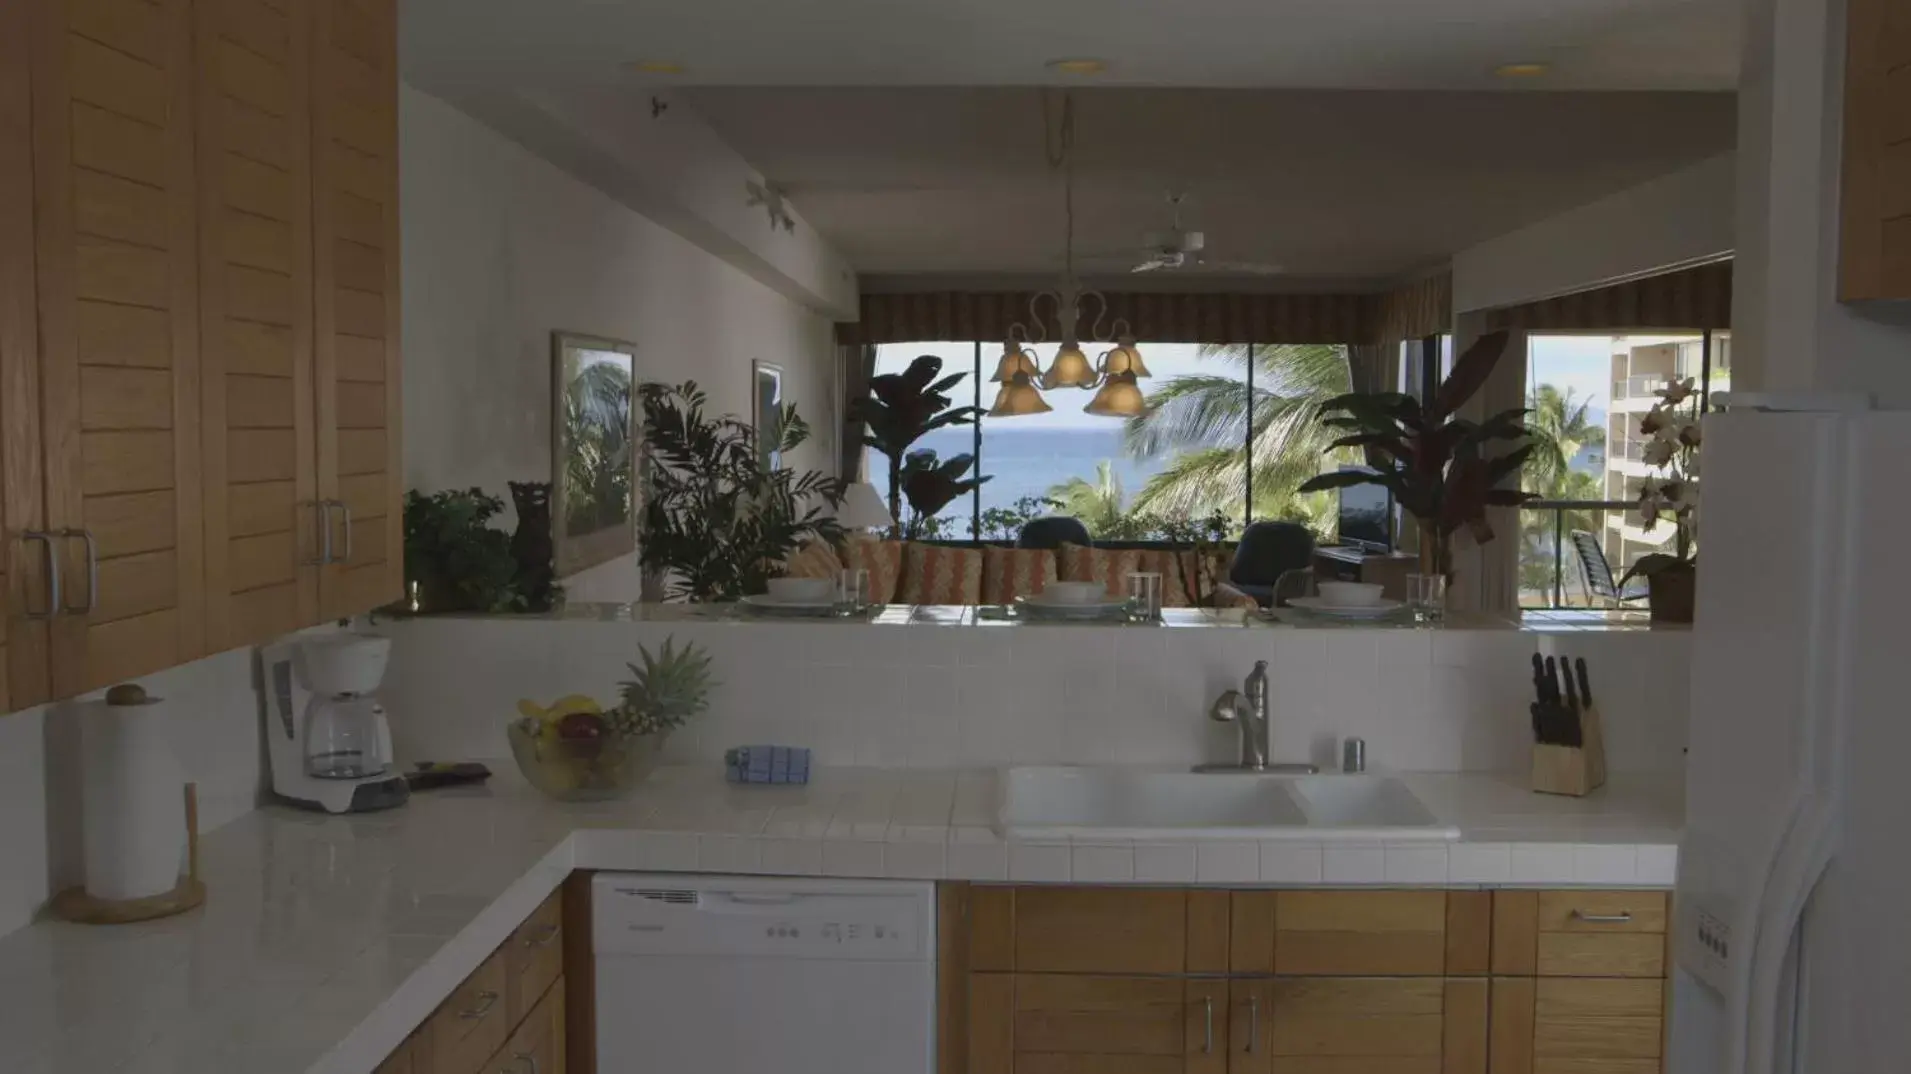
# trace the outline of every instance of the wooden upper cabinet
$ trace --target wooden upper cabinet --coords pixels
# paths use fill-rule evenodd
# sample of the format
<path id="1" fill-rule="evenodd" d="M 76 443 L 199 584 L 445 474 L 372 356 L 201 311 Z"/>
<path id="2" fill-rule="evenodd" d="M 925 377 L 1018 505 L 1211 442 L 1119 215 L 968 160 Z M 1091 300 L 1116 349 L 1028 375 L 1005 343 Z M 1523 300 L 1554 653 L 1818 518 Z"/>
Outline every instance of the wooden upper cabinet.
<path id="1" fill-rule="evenodd" d="M 310 84 L 310 4 L 269 4 L 263 0 L 221 0 L 196 7 L 199 273 L 203 364 L 203 452 L 208 648 L 215 651 L 263 641 L 319 621 L 316 439 L 314 419 Z"/>
<path id="2" fill-rule="evenodd" d="M 45 543 L 24 535 L 44 528 L 40 458 L 31 147 L 30 23 L 26 6 L 11 3 L 0 7 L 0 541 L 0 685 L 0 714 L 39 703 L 48 697 L 45 623 L 28 617 L 49 611 Z"/>
<path id="3" fill-rule="evenodd" d="M 332 561 L 320 569 L 319 606 L 326 619 L 356 614 L 400 598 L 403 590 L 400 437 L 399 330 L 399 248 L 395 0 L 338 0 L 313 5 L 313 214 L 318 498 L 325 501 Z"/>
<path id="4" fill-rule="evenodd" d="M 1850 0 L 1848 15 L 1842 208 L 1840 299 L 1911 299 L 1911 4 L 1903 0 Z"/>
<path id="5" fill-rule="evenodd" d="M 29 0 L 32 18 L 33 154 L 39 365 L 47 528 L 71 534 L 60 543 L 65 613 L 51 622 L 53 694 L 67 696 L 185 662 L 204 653 L 204 584 L 201 519 L 200 368 L 191 9 L 186 0 Z"/>

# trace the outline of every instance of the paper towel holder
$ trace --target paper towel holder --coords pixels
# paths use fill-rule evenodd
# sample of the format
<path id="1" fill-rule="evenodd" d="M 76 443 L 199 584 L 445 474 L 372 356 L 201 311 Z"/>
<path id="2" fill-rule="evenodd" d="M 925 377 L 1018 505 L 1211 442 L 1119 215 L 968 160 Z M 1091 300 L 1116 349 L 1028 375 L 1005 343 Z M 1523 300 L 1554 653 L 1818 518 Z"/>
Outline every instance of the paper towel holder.
<path id="1" fill-rule="evenodd" d="M 122 900 L 104 899 L 88 894 L 83 885 L 67 888 L 56 895 L 51 904 L 52 912 L 60 918 L 78 923 L 101 924 L 123 924 L 150 920 L 181 914 L 204 903 L 207 889 L 199 877 L 199 840 L 196 783 L 185 783 L 183 790 L 187 840 L 187 869 L 173 889 L 148 897 Z"/>

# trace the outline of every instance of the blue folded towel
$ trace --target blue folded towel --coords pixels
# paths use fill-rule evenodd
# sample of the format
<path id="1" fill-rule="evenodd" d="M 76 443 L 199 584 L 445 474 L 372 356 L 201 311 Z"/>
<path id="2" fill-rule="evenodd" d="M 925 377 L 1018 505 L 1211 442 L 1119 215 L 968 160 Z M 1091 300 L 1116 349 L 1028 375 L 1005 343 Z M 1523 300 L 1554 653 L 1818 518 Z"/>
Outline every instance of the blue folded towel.
<path id="1" fill-rule="evenodd" d="M 811 752 L 808 748 L 763 745 L 732 748 L 725 753 L 726 780 L 733 783 L 784 784 L 806 784 L 808 780 Z"/>

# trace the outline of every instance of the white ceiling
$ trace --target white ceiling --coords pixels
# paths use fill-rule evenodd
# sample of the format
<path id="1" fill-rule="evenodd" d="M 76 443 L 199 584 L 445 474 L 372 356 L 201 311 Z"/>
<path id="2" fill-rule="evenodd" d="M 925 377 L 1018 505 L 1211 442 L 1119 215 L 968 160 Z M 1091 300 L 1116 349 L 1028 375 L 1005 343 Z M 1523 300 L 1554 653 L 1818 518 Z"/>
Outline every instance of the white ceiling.
<path id="1" fill-rule="evenodd" d="M 1738 35 L 1738 0 L 753 0 L 408 0 L 402 7 L 405 78 L 485 117 L 485 101 L 529 91 L 548 101 L 617 99 L 633 124 L 647 122 L 655 93 L 697 112 L 771 181 L 785 187 L 801 216 L 867 276 L 1006 279 L 1050 275 L 1059 268 L 1061 186 L 1044 162 L 1041 91 L 1049 58 L 1092 55 L 1109 61 L 1108 73 L 1078 85 L 1078 248 L 1115 250 L 1167 225 L 1166 190 L 1189 193 L 1184 225 L 1207 231 L 1210 258 L 1281 263 L 1294 274 L 1252 282 L 1281 289 L 1374 283 L 1444 261 L 1453 251 L 1731 148 Z M 1552 65 L 1536 80 L 1495 79 L 1494 65 L 1530 59 Z M 681 62 L 687 73 L 665 78 L 635 74 L 622 65 L 641 58 Z M 1121 272 L 1119 259 L 1091 263 L 1089 275 Z"/>
<path id="2" fill-rule="evenodd" d="M 1208 255 L 1215 259 L 1274 262 L 1310 278 L 1386 279 L 1443 261 L 1457 250 L 1732 148 L 1735 110 L 1730 94 L 1524 94 L 1110 89 L 1077 94 L 1077 247 L 1090 253 L 1127 247 L 1168 224 L 1167 190 L 1187 191 L 1184 225 L 1207 231 Z M 705 89 L 689 93 L 690 102 L 727 140 L 788 193 L 807 219 L 864 274 L 1041 274 L 1060 268 L 1062 192 L 1044 158 L 1041 91 L 1029 89 Z M 1129 261 L 1093 260 L 1089 269 L 1120 273 Z"/>
<path id="3" fill-rule="evenodd" d="M 615 79 L 619 63 L 665 59 L 685 66 L 680 84 L 773 86 L 1028 85 L 1049 79 L 1043 64 L 1058 57 L 1097 57 L 1110 62 L 1103 84 L 1250 87 L 1477 89 L 1495 85 L 1492 68 L 1512 61 L 1544 61 L 1554 68 L 1543 84 L 1552 89 L 1728 89 L 1736 82 L 1740 6 L 1737 0 L 409 0 L 402 6 L 407 68 L 464 69 L 546 80 Z"/>

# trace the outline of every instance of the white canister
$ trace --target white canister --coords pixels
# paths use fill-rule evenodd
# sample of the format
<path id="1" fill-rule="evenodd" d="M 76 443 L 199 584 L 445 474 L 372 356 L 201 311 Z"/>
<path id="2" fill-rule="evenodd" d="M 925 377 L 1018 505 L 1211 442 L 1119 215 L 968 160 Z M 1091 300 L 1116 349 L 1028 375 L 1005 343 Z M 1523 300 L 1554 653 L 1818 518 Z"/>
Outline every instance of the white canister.
<path id="1" fill-rule="evenodd" d="M 185 776 L 168 739 L 165 702 L 134 688 L 116 687 L 108 699 L 81 704 L 84 865 L 86 894 L 104 900 L 140 899 L 169 892 L 178 884 L 187 837 L 184 797 Z"/>

